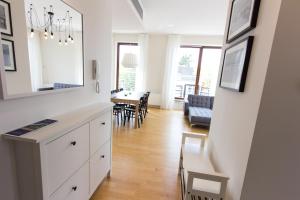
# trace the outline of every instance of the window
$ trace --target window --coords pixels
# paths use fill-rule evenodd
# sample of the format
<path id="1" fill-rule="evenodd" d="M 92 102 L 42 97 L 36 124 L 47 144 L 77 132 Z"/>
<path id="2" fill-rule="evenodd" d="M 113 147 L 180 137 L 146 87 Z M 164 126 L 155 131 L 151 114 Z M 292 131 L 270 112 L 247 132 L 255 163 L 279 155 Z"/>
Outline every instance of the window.
<path id="1" fill-rule="evenodd" d="M 133 91 L 135 90 L 136 78 L 137 68 L 127 68 L 122 65 L 123 57 L 124 59 L 125 54 L 129 54 L 127 53 L 134 54 L 137 58 L 139 55 L 139 48 L 137 43 L 118 43 L 117 46 L 117 66 L 116 81 L 116 85 L 117 89 L 123 88 L 128 91 Z"/>
<path id="2" fill-rule="evenodd" d="M 201 69 L 199 81 L 199 94 L 206 95 L 215 96 L 216 89 L 218 81 L 218 76 L 220 64 L 221 57 L 221 53 L 222 53 L 221 49 L 211 48 L 203 48 L 203 50 L 201 62 Z"/>
<path id="3" fill-rule="evenodd" d="M 175 99 L 182 99 L 186 98 L 190 94 L 194 94 L 214 96 L 217 83 L 218 74 L 220 61 L 221 57 L 221 48 L 217 47 L 204 47 L 186 46 L 182 46 L 179 53 L 180 57 L 178 65 L 177 78 L 176 84 Z"/>

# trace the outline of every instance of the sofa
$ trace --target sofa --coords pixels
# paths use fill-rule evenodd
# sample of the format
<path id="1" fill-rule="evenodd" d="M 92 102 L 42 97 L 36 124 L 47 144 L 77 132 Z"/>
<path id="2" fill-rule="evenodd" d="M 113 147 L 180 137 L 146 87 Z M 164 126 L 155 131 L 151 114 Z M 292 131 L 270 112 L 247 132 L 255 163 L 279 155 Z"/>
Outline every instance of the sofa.
<path id="1" fill-rule="evenodd" d="M 189 95 L 187 100 L 185 101 L 184 108 L 184 114 L 189 117 L 188 118 L 192 126 L 193 125 L 198 125 L 205 126 L 209 127 L 211 122 L 212 112 L 214 100 L 214 97 L 208 96 L 193 95 Z"/>

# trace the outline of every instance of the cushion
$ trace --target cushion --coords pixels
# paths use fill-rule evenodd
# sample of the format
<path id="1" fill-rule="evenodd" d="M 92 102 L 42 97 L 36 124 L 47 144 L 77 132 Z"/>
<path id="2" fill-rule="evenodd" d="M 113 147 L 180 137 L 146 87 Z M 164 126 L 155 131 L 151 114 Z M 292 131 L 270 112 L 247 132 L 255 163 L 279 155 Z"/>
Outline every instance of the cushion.
<path id="1" fill-rule="evenodd" d="M 212 115 L 212 110 L 207 108 L 195 107 L 189 107 L 189 119 L 192 124 L 210 124 Z"/>
<path id="2" fill-rule="evenodd" d="M 211 97 L 207 96 L 191 95 L 189 95 L 188 98 L 189 106 L 198 107 L 210 108 L 211 106 Z"/>

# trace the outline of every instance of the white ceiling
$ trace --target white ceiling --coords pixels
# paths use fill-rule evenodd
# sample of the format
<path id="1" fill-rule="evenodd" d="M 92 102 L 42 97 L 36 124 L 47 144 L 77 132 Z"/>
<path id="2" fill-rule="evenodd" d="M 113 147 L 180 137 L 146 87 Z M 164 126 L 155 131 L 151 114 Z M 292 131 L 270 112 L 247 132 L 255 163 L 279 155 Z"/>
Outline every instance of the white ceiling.
<path id="1" fill-rule="evenodd" d="M 112 12 L 112 20 L 113 32 L 120 33 L 137 33 L 144 32 L 143 24 L 142 23 L 137 16 L 135 12 L 134 8 L 130 2 L 130 0 L 112 0 L 113 7 Z"/>
<path id="2" fill-rule="evenodd" d="M 66 14 L 68 10 L 70 13 L 70 17 L 74 18 L 73 19 L 73 27 L 75 31 L 82 30 L 82 18 L 80 13 L 62 1 L 56 0 L 24 0 L 25 6 L 25 10 L 27 18 L 26 17 L 27 22 L 27 26 L 30 27 L 28 12 L 30 9 L 30 4 L 33 4 L 36 14 L 33 15 L 33 21 L 35 26 L 36 26 L 38 22 L 37 23 L 36 17 L 38 17 L 41 24 L 44 24 L 43 16 L 44 12 L 44 7 L 46 7 L 48 12 L 51 4 L 53 6 L 53 10 L 54 14 L 53 22 L 58 26 L 58 21 L 56 20 L 60 19 L 60 20 L 66 17 Z"/>
<path id="3" fill-rule="evenodd" d="M 125 33 L 132 32 L 166 33 L 181 34 L 206 35 L 223 35 L 225 27 L 227 11 L 227 6 L 228 0 L 140 0 L 144 9 L 144 19 L 142 23 L 137 16 L 129 0 L 113 0 L 113 32 Z"/>

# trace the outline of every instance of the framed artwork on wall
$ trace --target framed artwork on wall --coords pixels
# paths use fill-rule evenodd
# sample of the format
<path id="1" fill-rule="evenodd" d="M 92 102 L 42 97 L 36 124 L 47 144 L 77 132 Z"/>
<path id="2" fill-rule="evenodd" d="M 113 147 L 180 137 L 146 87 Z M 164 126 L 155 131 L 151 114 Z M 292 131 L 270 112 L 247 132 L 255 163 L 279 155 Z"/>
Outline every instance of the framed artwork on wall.
<path id="1" fill-rule="evenodd" d="M 227 41 L 229 43 L 256 27 L 259 10 L 260 4 L 260 0 L 233 0 L 231 10 L 230 19 L 228 28 Z"/>
<path id="2" fill-rule="evenodd" d="M 5 35 L 9 36 L 13 36 L 12 21 L 11 14 L 10 3 L 7 2 L 3 0 L 0 0 L 0 32 Z"/>
<path id="3" fill-rule="evenodd" d="M 3 58 L 3 62 L 5 70 L 6 71 L 17 71 L 16 64 L 15 54 L 14 43 L 13 41 L 6 39 L 1 39 Z"/>
<path id="4" fill-rule="evenodd" d="M 220 87 L 234 91 L 240 92 L 244 92 L 249 63 L 253 44 L 254 38 L 253 36 L 250 36 L 246 38 L 226 49 L 225 52 L 223 60 L 222 72 L 221 77 L 220 83 Z"/>

